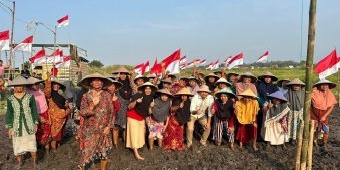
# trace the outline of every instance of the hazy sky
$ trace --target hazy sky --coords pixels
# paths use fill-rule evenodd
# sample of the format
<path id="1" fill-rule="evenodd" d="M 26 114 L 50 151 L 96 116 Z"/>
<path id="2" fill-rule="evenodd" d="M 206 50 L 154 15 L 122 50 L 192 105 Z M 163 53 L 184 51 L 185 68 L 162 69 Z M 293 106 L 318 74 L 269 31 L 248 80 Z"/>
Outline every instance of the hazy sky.
<path id="1" fill-rule="evenodd" d="M 187 55 L 188 60 L 195 58 L 207 59 L 208 62 L 214 61 L 218 58 L 222 60 L 231 55 L 237 55 L 240 51 L 244 53 L 245 63 L 255 62 L 259 56 L 268 50 L 270 55 L 270 60 L 305 60 L 305 57 L 301 58 L 301 35 L 302 37 L 302 56 L 306 55 L 309 4 L 309 0 L 228 0 L 224 1 L 210 0 L 138 0 L 94 0 L 16 0 L 16 15 L 14 35 L 15 42 L 19 42 L 34 33 L 34 43 L 53 43 L 53 34 L 41 25 L 35 29 L 25 30 L 26 23 L 30 21 L 39 21 L 52 28 L 57 24 L 56 20 L 68 14 L 70 19 L 70 26 L 58 28 L 57 33 L 57 43 L 72 43 L 87 50 L 89 60 L 97 59 L 106 65 L 119 64 L 129 64 L 134 65 L 149 60 L 152 64 L 157 56 L 159 61 L 180 47 L 183 55 Z M 340 47 L 340 0 L 318 0 L 317 5 L 317 20 L 315 54 L 314 62 L 318 61 L 336 47 Z M 10 29 L 11 17 L 5 10 L 6 8 L 0 4 L 0 31 Z M 6 0 L 0 0 L 1 3 L 10 6 L 12 1 Z M 22 58 L 22 54 L 16 54 L 18 58 Z M 23 54 L 28 58 L 30 54 Z"/>

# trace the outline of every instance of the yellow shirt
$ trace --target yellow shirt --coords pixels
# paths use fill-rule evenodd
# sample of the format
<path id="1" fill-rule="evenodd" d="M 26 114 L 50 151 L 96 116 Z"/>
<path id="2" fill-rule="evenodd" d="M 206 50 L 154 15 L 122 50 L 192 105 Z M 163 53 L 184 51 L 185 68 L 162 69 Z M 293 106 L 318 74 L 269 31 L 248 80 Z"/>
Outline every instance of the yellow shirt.
<path id="1" fill-rule="evenodd" d="M 240 124 L 251 124 L 256 121 L 256 116 L 259 110 L 259 105 L 257 100 L 255 99 L 250 100 L 252 101 L 246 102 L 247 101 L 240 99 L 242 100 L 236 101 L 236 102 L 235 106 L 237 119 L 238 120 Z"/>

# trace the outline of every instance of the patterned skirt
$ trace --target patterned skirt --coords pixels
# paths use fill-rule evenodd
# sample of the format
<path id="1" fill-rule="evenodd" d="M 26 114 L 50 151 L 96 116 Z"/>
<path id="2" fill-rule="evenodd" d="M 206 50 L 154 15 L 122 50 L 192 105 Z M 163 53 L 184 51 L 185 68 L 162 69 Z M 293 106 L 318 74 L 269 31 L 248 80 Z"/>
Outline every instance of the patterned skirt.
<path id="1" fill-rule="evenodd" d="M 43 145 L 49 142 L 47 141 L 51 139 L 51 128 L 49 116 L 47 111 L 44 112 L 39 115 L 39 116 L 41 120 L 44 120 L 44 123 L 39 123 L 36 135 L 37 139 L 38 142 Z"/>
<path id="2" fill-rule="evenodd" d="M 146 122 L 148 127 L 149 132 L 149 136 L 148 138 L 164 139 L 163 138 L 163 136 L 164 122 L 158 122 L 155 120 L 150 116 L 146 118 Z"/>
<path id="3" fill-rule="evenodd" d="M 185 146 L 183 141 L 184 129 L 183 125 L 180 125 L 176 119 L 175 116 L 170 116 L 169 122 L 167 128 L 166 126 L 165 132 L 163 136 L 163 145 L 164 149 L 169 150 L 181 150 L 185 149 Z"/>

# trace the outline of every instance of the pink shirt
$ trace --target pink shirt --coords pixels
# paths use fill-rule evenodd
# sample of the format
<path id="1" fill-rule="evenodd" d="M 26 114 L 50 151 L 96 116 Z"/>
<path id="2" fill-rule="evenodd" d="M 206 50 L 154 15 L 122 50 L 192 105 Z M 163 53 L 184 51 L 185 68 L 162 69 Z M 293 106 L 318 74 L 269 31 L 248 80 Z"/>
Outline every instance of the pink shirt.
<path id="1" fill-rule="evenodd" d="M 35 97 L 36 107 L 37 105 L 37 110 L 39 114 L 46 112 L 48 109 L 47 101 L 46 100 L 45 95 L 40 89 L 37 91 L 28 89 L 27 92 L 27 93 L 31 94 Z"/>

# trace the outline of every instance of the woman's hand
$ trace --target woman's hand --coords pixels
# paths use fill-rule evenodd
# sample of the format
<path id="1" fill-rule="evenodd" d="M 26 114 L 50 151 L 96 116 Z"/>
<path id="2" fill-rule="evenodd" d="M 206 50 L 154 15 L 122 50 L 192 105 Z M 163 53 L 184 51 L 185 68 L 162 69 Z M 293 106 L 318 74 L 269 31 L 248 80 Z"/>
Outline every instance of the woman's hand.
<path id="1" fill-rule="evenodd" d="M 110 127 L 106 126 L 108 127 L 106 127 L 103 129 L 103 133 L 105 136 L 109 134 L 110 132 Z"/>

